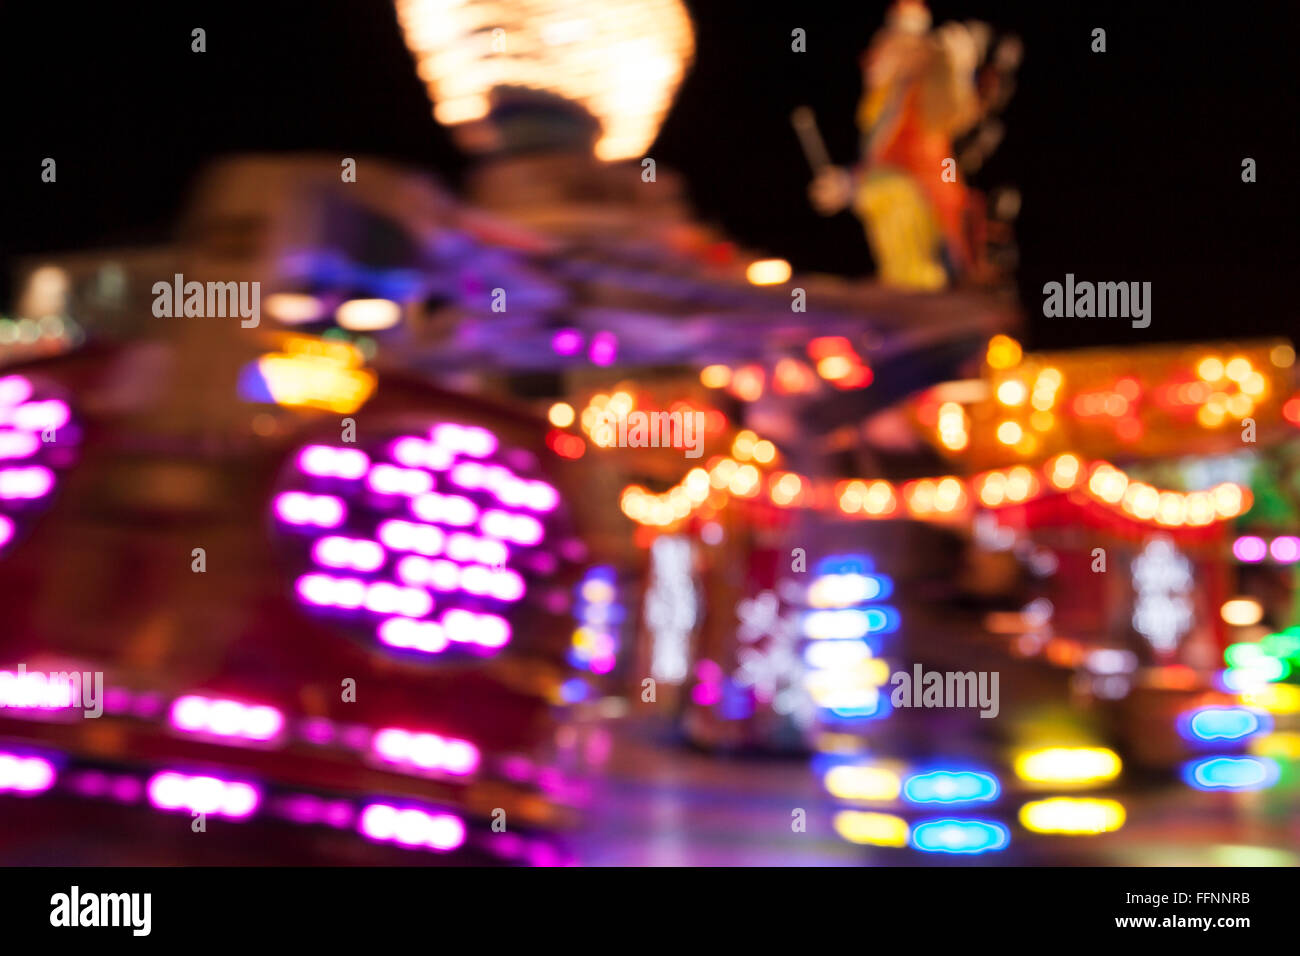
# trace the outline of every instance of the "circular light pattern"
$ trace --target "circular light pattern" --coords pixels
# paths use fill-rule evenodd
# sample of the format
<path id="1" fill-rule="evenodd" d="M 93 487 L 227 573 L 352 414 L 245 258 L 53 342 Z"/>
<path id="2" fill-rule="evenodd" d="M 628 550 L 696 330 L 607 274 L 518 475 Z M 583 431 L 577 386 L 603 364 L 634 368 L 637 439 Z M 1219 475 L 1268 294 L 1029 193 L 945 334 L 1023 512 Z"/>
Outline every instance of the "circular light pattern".
<path id="1" fill-rule="evenodd" d="M 297 601 L 314 615 L 336 620 L 347 630 L 397 654 L 423 657 L 456 653 L 478 656 L 497 654 L 510 643 L 513 633 L 510 616 L 528 596 L 529 581 L 554 574 L 558 559 L 545 545 L 561 500 L 557 488 L 535 476 L 537 461 L 527 452 L 503 448 L 491 430 L 478 426 L 442 421 L 418 433 L 390 434 L 365 446 L 312 443 L 294 453 L 271 503 L 271 517 L 287 562 L 293 569 L 289 586 Z"/>
<path id="2" fill-rule="evenodd" d="M 82 434 L 68 404 L 53 387 L 23 374 L 0 375 L 0 557 L 4 556 L 33 524 L 34 520 L 51 502 L 58 485 L 59 472 L 73 463 Z"/>

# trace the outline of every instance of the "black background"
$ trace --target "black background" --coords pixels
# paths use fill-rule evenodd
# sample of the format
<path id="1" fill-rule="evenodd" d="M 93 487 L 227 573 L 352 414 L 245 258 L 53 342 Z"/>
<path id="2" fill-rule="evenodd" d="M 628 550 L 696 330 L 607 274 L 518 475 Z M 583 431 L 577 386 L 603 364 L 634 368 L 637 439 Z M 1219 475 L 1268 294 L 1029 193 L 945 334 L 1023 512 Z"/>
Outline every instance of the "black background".
<path id="1" fill-rule="evenodd" d="M 1027 48 L 1002 145 L 973 181 L 980 188 L 1014 184 L 1022 193 L 1019 284 L 1031 347 L 1295 333 L 1299 324 L 1293 287 L 1297 261 L 1297 24 L 1290 4 L 932 2 L 935 20 L 978 18 L 1021 36 Z M 5 101 L 0 211 L 0 306 L 12 304 L 11 255 L 46 250 L 71 250 L 166 239 L 193 174 L 211 156 L 247 150 L 325 150 L 349 156 L 380 155 L 425 166 L 456 186 L 466 162 L 436 123 L 389 4 L 378 0 L 316 3 L 8 4 L 0 15 L 0 65 Z M 790 259 L 797 268 L 863 276 L 872 268 L 859 225 L 847 214 L 824 220 L 809 211 L 804 195 L 809 173 L 787 119 L 794 105 L 812 105 L 836 161 L 853 162 L 859 136 L 852 119 L 861 88 L 857 59 L 884 17 L 885 3 L 691 3 L 697 37 L 697 59 L 650 155 L 684 173 L 701 218 L 719 224 L 743 244 Z M 1042 284 L 1068 273 L 1094 281 L 1152 281 L 1153 323 L 1143 331 L 1118 321 L 1041 318 Z M 48 155 L 58 160 L 58 183 L 40 182 L 40 163 Z M 807 53 L 792 53 L 789 35 L 795 26 L 807 30 Z M 1256 184 L 1241 182 L 1241 160 L 1249 155 L 1258 163 Z M 190 52 L 190 30 L 207 29 L 207 53 Z M 1107 53 L 1091 53 L 1091 30 L 1107 30 Z"/>

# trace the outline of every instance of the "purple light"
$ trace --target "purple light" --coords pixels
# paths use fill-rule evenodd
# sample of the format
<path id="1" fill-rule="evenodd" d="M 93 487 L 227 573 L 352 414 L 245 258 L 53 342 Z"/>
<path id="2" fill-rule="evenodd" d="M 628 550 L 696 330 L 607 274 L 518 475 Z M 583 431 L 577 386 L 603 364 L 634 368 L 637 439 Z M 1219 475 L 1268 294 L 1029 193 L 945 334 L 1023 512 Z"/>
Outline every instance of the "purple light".
<path id="1" fill-rule="evenodd" d="M 383 544 L 396 551 L 413 552 L 430 556 L 441 553 L 446 539 L 443 531 L 435 526 L 405 521 L 398 519 L 392 519 L 379 524 L 378 535 Z"/>
<path id="2" fill-rule="evenodd" d="M 14 524 L 10 519 L 0 514 L 0 549 L 12 539 L 14 532 Z"/>
<path id="3" fill-rule="evenodd" d="M 441 423 L 432 427 L 431 436 L 434 444 L 453 452 L 458 452 L 474 458 L 487 458 L 497 450 L 498 444 L 496 437 L 486 429 L 476 426 L 463 426 L 451 423 Z"/>
<path id="4" fill-rule="evenodd" d="M 378 630 L 378 637 L 381 642 L 392 647 L 434 654 L 444 651 L 449 645 L 448 639 L 441 625 L 435 622 L 393 617 L 382 622 Z"/>
<path id="5" fill-rule="evenodd" d="M 480 758 L 478 749 L 470 742 L 429 733 L 410 731 L 399 728 L 384 728 L 376 732 L 371 748 L 374 755 L 384 762 L 399 764 L 421 770 L 435 770 L 461 776 L 471 774 L 477 769 Z"/>
<path id="6" fill-rule="evenodd" d="M 582 334 L 577 329 L 567 328 L 556 331 L 552 338 L 552 349 L 557 355 L 569 356 L 577 354 L 582 348 L 584 341 Z"/>
<path id="7" fill-rule="evenodd" d="M 490 537 L 525 545 L 534 545 L 541 541 L 544 533 L 542 525 L 530 516 L 495 510 L 490 510 L 484 513 L 479 525 L 481 531 Z"/>
<path id="8" fill-rule="evenodd" d="M 264 705 L 246 705 L 233 700 L 210 698 L 197 695 L 187 695 L 177 699 L 171 708 L 170 719 L 173 727 L 184 732 L 208 734 L 221 737 L 231 737 L 263 742 L 272 740 L 278 736 L 284 725 L 284 715 L 276 708 Z"/>
<path id="9" fill-rule="evenodd" d="M 592 342 L 588 355 L 591 362 L 600 366 L 609 366 L 615 362 L 617 350 L 617 339 L 611 332 L 603 331 L 593 336 Z"/>
<path id="10" fill-rule="evenodd" d="M 395 843 L 407 847 L 419 847 L 442 851 L 452 850 L 462 845 L 465 838 L 465 826 L 459 818 L 451 814 L 429 813 L 413 808 L 400 808 L 386 804 L 368 804 L 360 814 L 359 830 L 367 838 L 375 841 Z"/>
<path id="11" fill-rule="evenodd" d="M 510 626 L 504 618 L 489 614 L 480 614 L 461 609 L 452 609 L 444 613 L 441 620 L 442 628 L 450 641 L 462 643 L 471 643 L 490 648 L 499 648 L 505 646 L 510 640 Z"/>
<path id="12" fill-rule="evenodd" d="M 21 376 L 15 375 L 0 378 L 0 407 L 9 407 L 25 402 L 32 393 L 32 386 L 29 380 Z"/>
<path id="13" fill-rule="evenodd" d="M 212 776 L 188 775 L 171 771 L 163 771 L 150 778 L 147 785 L 148 800 L 156 808 L 169 811 L 181 810 L 213 814 L 231 819 L 243 819 L 253 814 L 259 805 L 261 797 L 256 787 L 246 782 L 225 780 Z"/>
<path id="14" fill-rule="evenodd" d="M 336 527 L 344 522 L 347 512 L 346 506 L 342 500 L 330 495 L 315 495 L 303 492 L 289 491 L 281 494 L 275 499 L 274 510 L 281 520 L 288 524 L 300 526 Z"/>
<path id="15" fill-rule="evenodd" d="M 12 459 L 27 458 L 36 453 L 40 446 L 41 442 L 37 435 L 29 431 L 13 430 L 0 430 L 0 459 Z"/>
<path id="16" fill-rule="evenodd" d="M 52 490 L 54 483 L 54 475 L 49 469 L 42 466 L 31 466 L 0 470 L 0 499 L 33 499 L 42 497 Z"/>
<path id="17" fill-rule="evenodd" d="M 1235 557 L 1242 562 L 1253 563 L 1263 560 L 1267 552 L 1266 544 L 1262 538 L 1255 536 L 1243 536 L 1235 540 L 1233 547 L 1233 552 Z"/>
<path id="18" fill-rule="evenodd" d="M 453 533 L 446 542 L 447 554 L 454 559 L 464 562 L 472 561 L 491 566 L 505 564 L 509 556 L 508 548 L 499 541 L 488 538 L 481 538 L 465 533 Z"/>
<path id="19" fill-rule="evenodd" d="M 364 609 L 379 614 L 399 613 L 411 617 L 420 617 L 432 611 L 433 601 L 429 594 L 421 589 L 400 586 L 391 582 L 381 581 L 372 583 L 350 578 L 337 578 L 323 574 L 308 574 L 298 578 L 296 590 L 301 599 L 310 604 L 322 607 L 333 607 L 348 610 Z"/>
<path id="20" fill-rule="evenodd" d="M 430 492 L 433 487 L 433 477 L 430 473 L 414 468 L 405 468 L 394 465 L 381 463 L 372 466 L 367 477 L 367 485 L 376 493 L 413 496 Z"/>
<path id="21" fill-rule="evenodd" d="M 58 710 L 72 707 L 79 703 L 74 699 L 73 685 L 70 679 L 55 679 L 54 675 L 33 671 L 16 672 L 0 671 L 0 708 L 39 710 Z"/>
<path id="22" fill-rule="evenodd" d="M 54 765 L 49 761 L 39 757 L 0 752 L 0 792 L 10 791 L 27 794 L 35 794 L 49 790 L 54 784 L 57 775 Z"/>
<path id="23" fill-rule="evenodd" d="M 317 564 L 325 567 L 350 569 L 367 572 L 376 570 L 382 566 L 386 559 L 386 553 L 381 545 L 373 541 L 335 536 L 328 536 L 318 540 L 313 547 L 313 559 Z"/>
<path id="24" fill-rule="evenodd" d="M 424 520 L 455 526 L 465 526 L 473 524 L 478 517 L 478 509 L 472 501 L 461 496 L 426 493 L 412 499 L 411 506 L 414 514 Z"/>
<path id="25" fill-rule="evenodd" d="M 330 477 L 356 479 L 365 475 L 370 463 L 367 454 L 357 449 L 344 448 L 322 445 L 312 445 L 304 447 L 298 456 L 298 467 L 304 473 L 320 477 Z"/>
<path id="26" fill-rule="evenodd" d="M 1292 536 L 1281 536 L 1273 539 L 1270 546 L 1270 551 L 1274 559 L 1281 563 L 1293 563 L 1300 559 L 1300 538 Z"/>
<path id="27" fill-rule="evenodd" d="M 56 430 L 67 424 L 71 416 L 70 409 L 66 403 L 56 398 L 42 401 L 28 402 L 12 408 L 0 408 L 0 423 L 12 424 L 18 429 L 35 432 L 39 432 L 52 429 Z"/>
<path id="28" fill-rule="evenodd" d="M 390 450 L 391 455 L 399 464 L 410 467 L 422 467 L 437 471 L 444 471 L 451 467 L 454 455 L 453 451 L 418 437 L 406 436 L 395 441 Z"/>
<path id="29" fill-rule="evenodd" d="M 503 601 L 516 601 L 524 596 L 525 586 L 522 577 L 514 570 L 476 565 L 461 566 L 444 559 L 432 560 L 413 554 L 399 561 L 396 569 L 398 577 L 406 584 L 415 587 L 429 587 L 439 591 L 459 590 L 478 596 L 490 596 Z"/>

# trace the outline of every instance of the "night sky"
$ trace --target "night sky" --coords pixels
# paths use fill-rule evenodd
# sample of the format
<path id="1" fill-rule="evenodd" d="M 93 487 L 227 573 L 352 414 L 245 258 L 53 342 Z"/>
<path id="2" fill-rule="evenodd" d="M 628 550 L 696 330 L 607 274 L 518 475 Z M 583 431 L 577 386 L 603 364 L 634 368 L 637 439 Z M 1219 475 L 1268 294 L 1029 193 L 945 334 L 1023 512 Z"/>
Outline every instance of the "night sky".
<path id="1" fill-rule="evenodd" d="M 981 189 L 1014 184 L 1021 192 L 1019 287 L 1034 348 L 1300 332 L 1293 286 L 1298 256 L 1296 22 L 1286 22 L 1287 5 L 1017 3 L 968 0 L 930 4 L 937 21 L 981 18 L 1024 39 L 1026 50 L 1002 145 L 973 181 Z M 456 186 L 466 162 L 434 120 L 388 2 L 315 3 L 11 4 L 0 13 L 0 72 L 6 89 L 0 196 L 0 308 L 13 305 L 9 256 L 45 250 L 72 250 L 167 239 L 191 177 L 209 157 L 231 152 L 313 150 L 388 157 L 425 167 Z M 718 3 L 690 3 L 697 29 L 697 59 L 649 156 L 684 173 L 699 214 L 748 246 L 788 258 L 799 268 L 861 276 L 872 269 L 860 226 L 847 214 L 824 220 L 808 208 L 804 191 L 810 175 L 787 119 L 795 105 L 812 105 L 835 160 L 853 162 L 859 136 L 852 119 L 861 89 L 857 59 L 884 15 L 884 3 Z M 1122 320 L 1044 319 L 1041 286 L 1068 273 L 1081 280 L 1153 282 L 1153 323 L 1141 331 Z M 58 184 L 40 183 L 40 162 L 47 155 L 58 159 Z M 190 29 L 207 29 L 208 53 L 190 53 Z M 1248 155 L 1258 162 L 1258 182 L 1241 182 L 1241 160 Z M 790 52 L 790 30 L 807 30 L 808 53 Z M 1091 53 L 1091 30 L 1107 29 L 1107 53 Z"/>

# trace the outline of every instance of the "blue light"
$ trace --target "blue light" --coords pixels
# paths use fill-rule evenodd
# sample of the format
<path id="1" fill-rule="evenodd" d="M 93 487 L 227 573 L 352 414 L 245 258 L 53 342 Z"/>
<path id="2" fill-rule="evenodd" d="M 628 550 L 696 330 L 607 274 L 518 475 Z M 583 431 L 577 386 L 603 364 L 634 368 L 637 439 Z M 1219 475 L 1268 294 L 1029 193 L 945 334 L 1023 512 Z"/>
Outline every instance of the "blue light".
<path id="1" fill-rule="evenodd" d="M 976 819 L 962 819 L 944 818 L 925 821 L 914 825 L 910 839 L 914 848 L 922 851 L 961 854 L 977 854 L 1004 849 L 1009 843 L 1009 831 L 1000 823 Z"/>
<path id="2" fill-rule="evenodd" d="M 583 700 L 587 697 L 589 689 L 585 681 L 576 677 L 565 681 L 561 686 L 560 691 L 561 698 L 567 703 L 575 703 Z"/>
<path id="3" fill-rule="evenodd" d="M 814 576 L 855 574 L 862 575 L 870 574 L 874 567 L 872 559 L 864 554 L 845 554 L 829 556 L 818 562 L 814 569 Z"/>
<path id="4" fill-rule="evenodd" d="M 1271 718 L 1266 714 L 1245 708 L 1233 707 L 1203 707 L 1179 716 L 1179 731 L 1185 739 L 1197 741 L 1239 740 L 1270 730 L 1272 725 Z"/>
<path id="5" fill-rule="evenodd" d="M 1183 766 L 1183 780 L 1194 789 L 1207 791 L 1222 790 L 1244 791 L 1264 789 L 1273 785 L 1279 777 L 1279 768 L 1276 762 L 1268 758 L 1219 756 L 1192 761 Z"/>
<path id="6" fill-rule="evenodd" d="M 903 795 L 909 802 L 918 804 L 935 803 L 950 804 L 984 802 L 993 802 L 1000 794 L 1000 787 L 997 778 L 991 774 L 972 771 L 952 771 L 938 770 L 909 777 L 903 787 Z"/>

